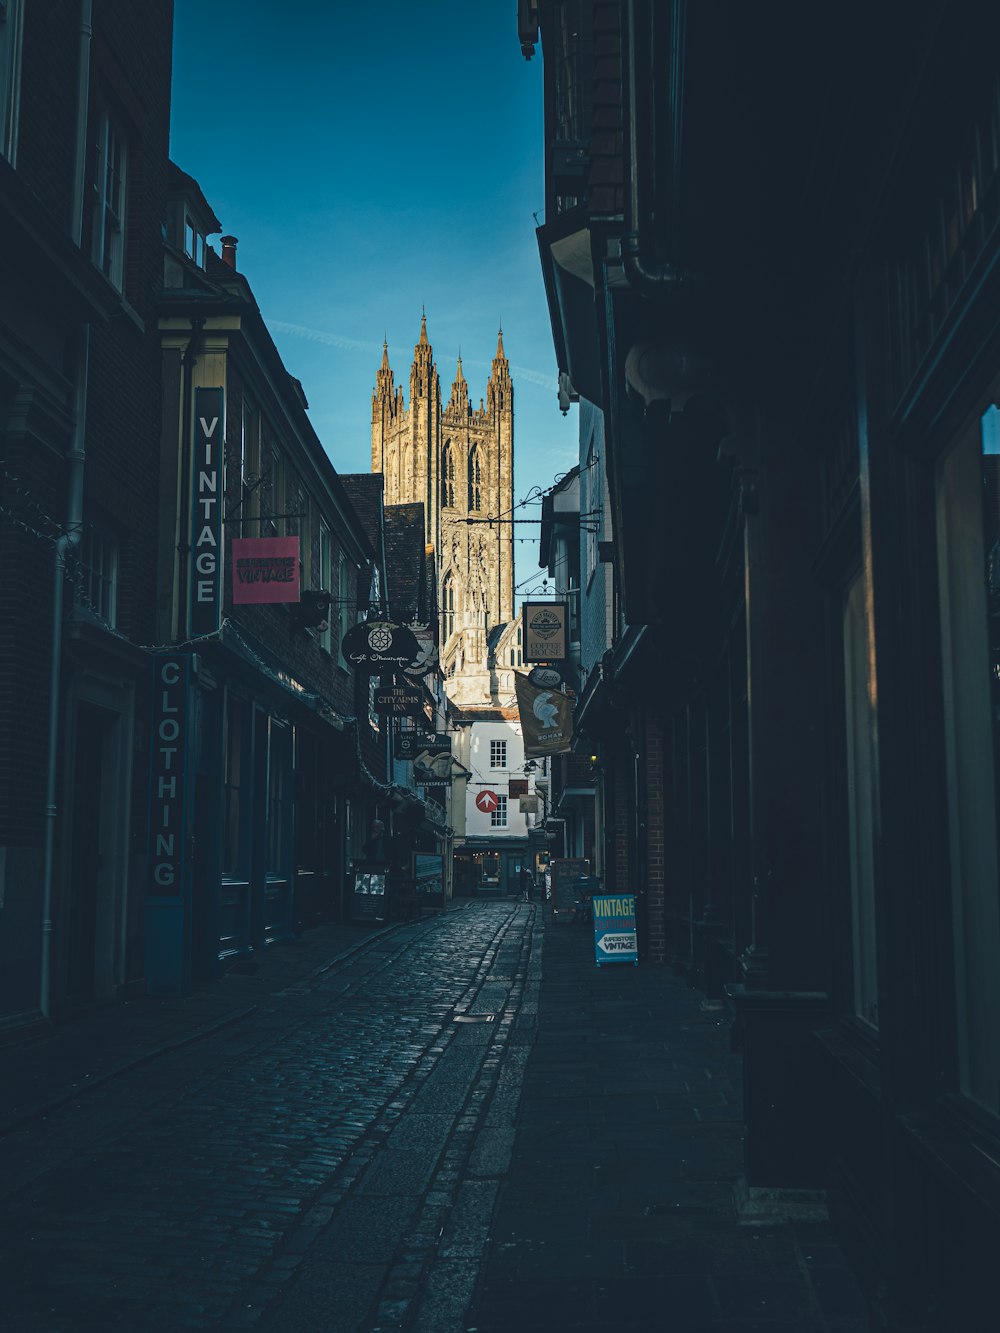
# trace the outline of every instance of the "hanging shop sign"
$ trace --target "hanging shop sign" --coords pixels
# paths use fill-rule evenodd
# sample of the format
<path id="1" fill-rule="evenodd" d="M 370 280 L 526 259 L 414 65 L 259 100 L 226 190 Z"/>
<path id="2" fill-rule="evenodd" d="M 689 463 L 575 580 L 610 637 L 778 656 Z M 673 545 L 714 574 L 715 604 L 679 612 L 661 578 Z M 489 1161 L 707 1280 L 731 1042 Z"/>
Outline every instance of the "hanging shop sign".
<path id="1" fill-rule="evenodd" d="M 299 556 L 299 537 L 237 538 L 232 541 L 232 582 L 233 600 L 235 604 L 259 603 L 298 603 L 300 599 Z"/>
<path id="2" fill-rule="evenodd" d="M 418 643 L 418 652 L 405 669 L 406 674 L 415 677 L 422 677 L 436 668 L 439 660 L 439 654 L 435 639 L 435 627 L 430 624 L 412 623 L 407 627 Z"/>
<path id="3" fill-rule="evenodd" d="M 527 796 L 529 787 L 528 778 L 510 778 L 508 786 L 508 793 L 511 799 L 518 798 Z"/>
<path id="4" fill-rule="evenodd" d="M 537 757 L 570 750 L 573 733 L 572 702 L 567 696 L 552 690 L 545 690 L 534 688 L 522 674 L 514 673 L 515 691 L 526 757 Z"/>
<path id="5" fill-rule="evenodd" d="M 567 656 L 568 602 L 528 602 L 522 603 L 522 615 L 523 661 L 528 662 L 541 662 L 550 663 L 564 660 Z"/>
<path id="6" fill-rule="evenodd" d="M 498 794 L 491 790 L 487 789 L 479 792 L 475 798 L 476 807 L 483 813 L 492 813 L 498 808 L 499 802 Z"/>
<path id="7" fill-rule="evenodd" d="M 415 759 L 413 774 L 415 783 L 422 786 L 439 785 L 450 785 L 456 773 L 463 771 L 449 752 L 435 754 L 425 751 Z"/>
<path id="8" fill-rule="evenodd" d="M 410 629 L 385 621 L 366 621 L 354 626 L 345 634 L 341 644 L 341 649 L 345 659 L 361 674 L 388 674 L 403 670 L 419 657 L 419 646 L 416 638 Z"/>
<path id="9" fill-rule="evenodd" d="M 190 527 L 191 536 L 189 633 L 193 636 L 215 632 L 219 627 L 222 604 L 222 496 L 224 449 L 224 389 L 220 388 L 195 388 Z"/>
<path id="10" fill-rule="evenodd" d="M 520 813 L 538 813 L 540 806 L 539 797 L 535 794 L 519 796 L 518 806 Z"/>
<path id="11" fill-rule="evenodd" d="M 388 678 L 376 687 L 373 697 L 373 706 L 376 713 L 383 716 L 419 716 L 423 710 L 423 695 L 422 688 L 407 682 L 403 683 L 398 678 Z"/>
<path id="12" fill-rule="evenodd" d="M 530 684 L 538 688 L 549 689 L 558 689 L 563 679 L 562 673 L 554 667 L 542 666 L 536 666 L 528 674 L 528 680 Z"/>
<path id="13" fill-rule="evenodd" d="M 595 894 L 591 899 L 592 904 L 595 944 L 595 959 L 598 966 L 610 962 L 638 962 L 635 910 L 635 896 L 630 894 Z"/>
<path id="14" fill-rule="evenodd" d="M 414 730 L 397 733 L 394 739 L 394 756 L 396 760 L 411 761 L 434 744 L 435 738 L 433 734 Z"/>

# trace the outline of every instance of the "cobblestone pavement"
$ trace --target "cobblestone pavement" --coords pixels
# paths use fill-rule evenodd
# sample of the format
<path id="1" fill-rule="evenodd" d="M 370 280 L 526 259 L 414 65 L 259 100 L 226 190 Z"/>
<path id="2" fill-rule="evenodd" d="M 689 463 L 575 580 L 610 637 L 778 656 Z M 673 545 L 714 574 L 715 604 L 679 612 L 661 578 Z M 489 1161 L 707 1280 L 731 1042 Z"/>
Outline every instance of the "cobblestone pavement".
<path id="1" fill-rule="evenodd" d="M 483 1121 L 486 1103 L 515 1107 L 519 1060 L 505 1057 L 525 995 L 536 907 L 491 902 L 400 927 L 329 970 L 296 980 L 235 1021 L 124 1071 L 44 1117 L 31 1116 L 0 1139 L 0 1270 L 3 1276 L 3 1326 L 15 1333 L 155 1333 L 185 1329 L 353 1330 L 419 1320 L 418 1298 L 435 1255 L 472 1255 L 485 1240 L 497 1179 L 510 1139 Z M 454 1299 L 464 1307 L 476 1272 L 470 1264 L 466 1287 Z"/>
<path id="2" fill-rule="evenodd" d="M 863 1301 L 828 1225 L 740 1225 L 733 1202 L 742 1162 L 740 1072 L 722 1017 L 664 967 L 595 966 L 590 930 L 547 923 L 540 904 L 494 902 L 460 904 L 442 916 L 378 931 L 331 925 L 266 955 L 258 971 L 234 976 L 182 1001 L 117 1006 L 60 1028 L 46 1041 L 0 1051 L 0 1267 L 3 1333 L 173 1333 L 189 1329 L 275 1333 L 807 1333 L 859 1333 L 866 1325 Z"/>

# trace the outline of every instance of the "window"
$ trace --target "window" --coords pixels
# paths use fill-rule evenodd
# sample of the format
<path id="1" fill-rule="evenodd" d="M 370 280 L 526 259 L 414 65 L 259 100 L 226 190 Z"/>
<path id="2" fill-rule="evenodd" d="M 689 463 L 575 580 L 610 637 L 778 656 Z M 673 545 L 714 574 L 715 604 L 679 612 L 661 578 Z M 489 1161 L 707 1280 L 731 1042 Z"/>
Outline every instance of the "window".
<path id="1" fill-rule="evenodd" d="M 444 448 L 442 460 L 442 506 L 451 508 L 455 506 L 455 471 L 454 452 L 449 441 Z"/>
<path id="2" fill-rule="evenodd" d="M 262 482 L 261 488 L 265 493 L 261 500 L 262 519 L 260 525 L 260 535 L 265 536 L 277 536 L 284 535 L 284 499 L 285 493 L 283 460 L 280 452 L 273 444 L 268 451 L 269 466 L 267 475 Z"/>
<path id="3" fill-rule="evenodd" d="M 853 1006 L 855 1015 L 874 1028 L 878 1024 L 875 906 L 873 846 L 873 790 L 868 678 L 869 639 L 863 579 L 859 573 L 847 589 L 843 613 L 844 687 L 846 719 L 847 803 L 852 914 Z"/>
<path id="4" fill-rule="evenodd" d="M 507 765 L 507 744 L 506 740 L 490 740 L 490 767 L 494 769 L 504 769 Z"/>
<path id="5" fill-rule="evenodd" d="M 345 554 L 341 552 L 338 563 L 338 574 L 336 595 L 337 599 L 337 622 L 338 626 L 337 651 L 339 665 L 346 670 L 348 665 L 343 655 L 341 646 L 344 636 L 355 621 L 355 612 L 351 590 L 351 572 L 349 563 Z"/>
<path id="6" fill-rule="evenodd" d="M 285 535 L 299 537 L 299 557 L 300 587 L 309 589 L 312 585 L 312 562 L 309 499 L 301 483 L 286 482 L 286 494 L 289 510 L 284 520 Z"/>
<path id="7" fill-rule="evenodd" d="M 23 11 L 23 0 L 0 0 L 0 152 L 13 166 L 16 156 L 20 88 Z"/>
<path id="8" fill-rule="evenodd" d="M 937 480 L 937 527 L 951 894 L 960 1090 L 965 1096 L 996 1113 L 1000 1111 L 1000 1045 L 995 1037 L 1000 1019 L 1000 905 L 998 901 L 997 802 L 997 755 L 1000 744 L 1000 537 L 1000 415 L 992 407 L 980 421 L 973 421 L 939 465 Z"/>
<path id="9" fill-rule="evenodd" d="M 92 257 L 94 262 L 120 292 L 124 286 L 125 233 L 127 188 L 127 148 L 124 134 L 112 115 L 105 109 L 99 117 L 95 164 Z"/>
<path id="10" fill-rule="evenodd" d="M 117 625 L 118 544 L 110 535 L 88 523 L 84 528 L 77 553 L 74 573 L 76 602 L 113 628 Z"/>
<path id="11" fill-rule="evenodd" d="M 474 447 L 470 453 L 468 465 L 468 507 L 470 512 L 479 511 L 482 507 L 481 468 L 480 453 L 478 448 Z"/>
<path id="12" fill-rule="evenodd" d="M 241 788 L 243 779 L 246 715 L 246 704 L 230 694 L 226 702 L 226 736 L 224 758 L 224 774 L 222 854 L 222 872 L 229 877 L 236 877 L 243 868 L 241 837 Z"/>
<path id="13" fill-rule="evenodd" d="M 239 528 L 240 536 L 259 536 L 257 519 L 260 515 L 259 490 L 260 446 L 260 414 L 250 399 L 244 396 L 241 402 L 240 437 L 239 447 L 240 451 L 239 467 L 240 471 L 240 523 Z"/>
<path id="14" fill-rule="evenodd" d="M 332 543 L 331 529 L 321 517 L 319 524 L 319 567 L 317 572 L 318 588 L 329 591 L 334 598 L 338 595 L 333 586 Z M 331 652 L 333 632 L 332 628 L 338 607 L 332 606 L 327 618 L 327 628 L 319 633 L 319 640 L 322 648 L 327 652 Z"/>
<path id="15" fill-rule="evenodd" d="M 453 575 L 449 572 L 445 577 L 442 590 L 443 622 L 443 640 L 446 644 L 454 630 L 455 624 L 455 595 Z"/>
<path id="16" fill-rule="evenodd" d="M 491 813 L 491 827 L 507 827 L 507 801 L 508 799 L 506 795 L 497 795 L 497 807 Z"/>
<path id="17" fill-rule="evenodd" d="M 205 239 L 190 216 L 185 217 L 184 244 L 184 252 L 200 267 L 204 267 Z"/>

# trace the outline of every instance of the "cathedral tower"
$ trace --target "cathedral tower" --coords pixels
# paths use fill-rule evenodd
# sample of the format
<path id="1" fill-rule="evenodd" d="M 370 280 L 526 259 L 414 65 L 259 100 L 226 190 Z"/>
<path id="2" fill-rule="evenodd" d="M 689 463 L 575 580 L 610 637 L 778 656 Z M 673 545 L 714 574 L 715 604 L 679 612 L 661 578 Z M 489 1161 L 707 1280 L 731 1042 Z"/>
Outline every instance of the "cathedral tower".
<path id="1" fill-rule="evenodd" d="M 386 503 L 424 502 L 427 542 L 434 547 L 438 568 L 442 664 L 448 676 L 486 673 L 488 629 L 512 620 L 514 613 L 513 507 L 513 386 L 500 332 L 484 399 L 473 408 L 460 357 L 447 405 L 442 408 L 440 383 L 423 316 L 411 368 L 409 407 L 404 404 L 402 389 L 396 387 L 385 343 L 372 400 L 372 471 L 384 473 Z"/>

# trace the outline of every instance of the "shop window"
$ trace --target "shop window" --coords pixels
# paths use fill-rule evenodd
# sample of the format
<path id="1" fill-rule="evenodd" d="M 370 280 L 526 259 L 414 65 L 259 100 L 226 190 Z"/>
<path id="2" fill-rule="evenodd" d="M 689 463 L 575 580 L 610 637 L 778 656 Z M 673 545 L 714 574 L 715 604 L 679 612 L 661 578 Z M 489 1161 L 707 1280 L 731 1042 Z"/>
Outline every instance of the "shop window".
<path id="1" fill-rule="evenodd" d="M 937 527 L 951 894 L 960 1090 L 967 1098 L 1000 1113 L 1000 968 L 1000 902 L 998 896 L 997 807 L 997 758 L 1000 735 L 1000 439 L 997 409 L 991 408 L 980 421 L 973 422 L 939 464 L 937 479 Z"/>
<path id="2" fill-rule="evenodd" d="M 853 978 L 853 1009 L 856 1016 L 875 1029 L 878 1025 L 875 900 L 873 846 L 873 780 L 868 670 L 870 645 L 864 581 L 860 573 L 847 588 L 843 612 L 844 690 L 846 722 L 847 802 L 850 866 Z"/>
<path id="3" fill-rule="evenodd" d="M 223 784 L 222 872 L 229 878 L 242 877 L 246 868 L 243 854 L 241 804 L 246 755 L 246 703 L 229 694 L 226 704 L 226 724 Z"/>
<path id="4" fill-rule="evenodd" d="M 500 828 L 507 828 L 507 803 L 508 799 L 506 795 L 498 795 L 496 808 L 491 813 L 491 827 Z"/>
<path id="5" fill-rule="evenodd" d="M 268 724 L 267 839 L 267 872 L 269 876 L 279 877 L 285 874 L 288 848 L 287 825 L 286 777 L 288 740 L 285 728 L 272 718 Z"/>
<path id="6" fill-rule="evenodd" d="M 121 126 L 106 108 L 99 116 L 93 187 L 94 201 L 92 251 L 92 259 L 117 290 L 124 289 L 125 263 L 127 180 L 127 141 Z"/>
<path id="7" fill-rule="evenodd" d="M 0 0 L 0 153 L 13 165 L 16 155 L 18 116 L 20 97 L 20 81 L 24 0 Z"/>

